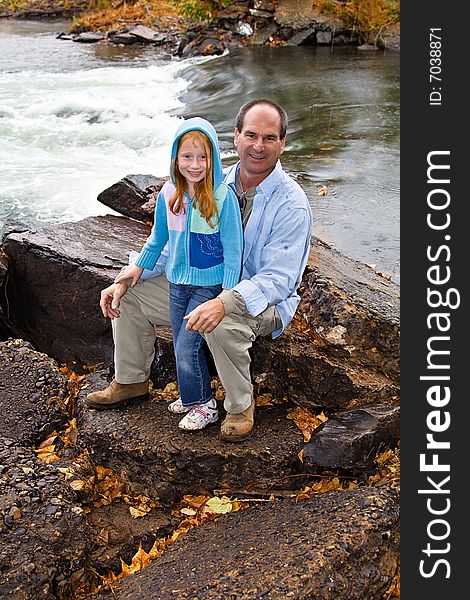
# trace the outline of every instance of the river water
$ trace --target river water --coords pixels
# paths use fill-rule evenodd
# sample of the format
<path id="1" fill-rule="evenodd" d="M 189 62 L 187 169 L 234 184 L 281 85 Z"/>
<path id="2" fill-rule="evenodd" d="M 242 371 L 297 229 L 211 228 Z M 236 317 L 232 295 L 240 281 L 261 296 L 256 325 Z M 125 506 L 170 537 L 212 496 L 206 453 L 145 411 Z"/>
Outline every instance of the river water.
<path id="1" fill-rule="evenodd" d="M 36 226 L 41 223 L 57 223 L 112 212 L 95 199 L 100 192 L 130 173 L 168 174 L 169 146 L 182 117 L 201 115 L 212 121 L 219 133 L 224 164 L 230 164 L 237 158 L 232 144 L 235 113 L 244 101 L 257 97 L 268 96 L 283 104 L 290 116 L 286 149 L 282 159 L 283 166 L 304 187 L 313 208 L 315 235 L 352 258 L 373 265 L 399 284 L 399 55 L 392 52 L 368 52 L 354 48 L 294 47 L 271 48 L 255 47 L 236 49 L 220 57 L 179 60 L 159 57 L 157 49 L 146 47 L 113 47 L 96 44 L 80 44 L 55 38 L 58 31 L 69 31 L 67 22 L 0 21 L 0 230 L 9 216 Z"/>

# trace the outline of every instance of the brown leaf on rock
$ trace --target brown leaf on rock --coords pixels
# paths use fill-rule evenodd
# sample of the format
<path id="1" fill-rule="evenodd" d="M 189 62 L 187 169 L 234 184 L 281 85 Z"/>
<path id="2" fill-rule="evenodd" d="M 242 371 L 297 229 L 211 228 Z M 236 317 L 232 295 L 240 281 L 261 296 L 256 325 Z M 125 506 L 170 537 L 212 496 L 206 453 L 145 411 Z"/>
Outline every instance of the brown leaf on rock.
<path id="1" fill-rule="evenodd" d="M 55 451 L 56 450 L 56 446 L 50 442 L 51 439 L 54 440 L 58 437 L 56 435 L 49 438 L 44 442 L 37 448 L 32 448 L 38 458 L 45 463 L 49 464 L 60 460 L 60 456 L 57 455 Z M 47 445 L 42 445 L 46 443 L 48 441 Z"/>
<path id="2" fill-rule="evenodd" d="M 139 549 L 133 557 L 132 560 L 131 565 L 127 565 L 121 558 L 122 576 L 126 577 L 131 575 L 139 571 L 147 566 L 151 561 L 150 555 L 139 545 Z"/>
<path id="3" fill-rule="evenodd" d="M 377 455 L 375 461 L 378 467 L 377 472 L 370 476 L 367 481 L 368 485 L 377 486 L 398 486 L 400 482 L 400 449 L 399 445 L 394 450 L 389 449 Z"/>
<path id="4" fill-rule="evenodd" d="M 309 410 L 301 407 L 297 407 L 288 411 L 287 418 L 293 421 L 302 432 L 305 442 L 309 441 L 314 430 L 325 422 L 328 418 L 323 411 L 317 415 L 313 415 Z"/>
<path id="5" fill-rule="evenodd" d="M 310 486 L 306 486 L 296 497 L 296 502 L 309 498 L 315 493 L 323 493 L 331 491 L 342 491 L 356 488 L 358 485 L 356 481 L 341 481 L 337 475 L 333 477 L 323 477 Z"/>
<path id="6" fill-rule="evenodd" d="M 195 496 L 191 495 L 187 495 L 183 497 L 183 498 L 180 504 L 187 506 L 193 509 L 198 509 L 205 504 L 209 497 L 210 496 L 201 495 Z"/>
<path id="7" fill-rule="evenodd" d="M 257 396 L 255 400 L 256 404 L 256 406 L 260 407 L 267 406 L 273 406 L 272 394 L 268 393 L 264 393 L 264 394 Z"/>

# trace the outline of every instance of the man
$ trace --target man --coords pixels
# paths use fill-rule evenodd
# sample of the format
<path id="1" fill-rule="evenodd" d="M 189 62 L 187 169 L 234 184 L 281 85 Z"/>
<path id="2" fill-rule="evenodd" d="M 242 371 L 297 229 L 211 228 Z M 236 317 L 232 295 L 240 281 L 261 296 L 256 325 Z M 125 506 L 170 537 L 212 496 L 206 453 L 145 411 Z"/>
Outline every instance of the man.
<path id="1" fill-rule="evenodd" d="M 200 305 L 186 316 L 188 330 L 198 331 L 205 337 L 226 394 L 224 406 L 228 414 L 221 426 L 221 437 L 226 441 L 236 442 L 246 440 L 253 432 L 255 403 L 250 373 L 250 348 L 257 337 L 270 335 L 275 339 L 291 321 L 299 301 L 297 291 L 309 255 L 312 230 L 312 214 L 306 195 L 297 183 L 283 170 L 279 159 L 286 146 L 287 116 L 283 108 L 269 99 L 257 99 L 244 104 L 237 115 L 234 141 L 240 160 L 225 172 L 225 182 L 233 187 L 239 197 L 244 231 L 244 249 L 241 281 L 232 289 L 222 291 L 219 296 Z M 169 325 L 167 279 L 147 273 L 134 288 L 128 288 L 126 283 L 113 284 L 101 292 L 100 305 L 104 316 L 112 319 L 115 348 L 115 379 L 105 390 L 88 394 L 86 403 L 95 408 L 114 408 L 130 402 L 140 401 L 148 392 L 148 381 L 154 354 L 155 331 L 153 325 Z M 164 266 L 162 260 L 155 273 L 162 273 Z"/>

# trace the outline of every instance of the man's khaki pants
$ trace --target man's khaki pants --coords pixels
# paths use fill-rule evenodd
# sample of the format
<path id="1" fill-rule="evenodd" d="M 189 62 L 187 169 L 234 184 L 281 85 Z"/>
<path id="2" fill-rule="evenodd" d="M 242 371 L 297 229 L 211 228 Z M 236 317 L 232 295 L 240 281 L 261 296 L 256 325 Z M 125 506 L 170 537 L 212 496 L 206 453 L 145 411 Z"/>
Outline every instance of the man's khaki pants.
<path id="1" fill-rule="evenodd" d="M 114 342 L 115 380 L 122 384 L 145 382 L 149 377 L 155 350 L 154 346 L 156 337 L 154 325 L 170 326 L 168 281 L 164 275 L 139 282 L 134 288 L 129 288 L 121 300 L 119 318 L 112 320 Z M 251 382 L 249 350 L 257 337 L 268 335 L 280 327 L 280 319 L 275 307 L 270 307 L 255 318 L 244 315 L 232 314 L 224 317 L 220 324 L 210 333 L 204 335 L 214 360 L 218 375 L 226 393 L 224 407 L 228 413 L 240 413 L 250 406 L 254 387 Z"/>

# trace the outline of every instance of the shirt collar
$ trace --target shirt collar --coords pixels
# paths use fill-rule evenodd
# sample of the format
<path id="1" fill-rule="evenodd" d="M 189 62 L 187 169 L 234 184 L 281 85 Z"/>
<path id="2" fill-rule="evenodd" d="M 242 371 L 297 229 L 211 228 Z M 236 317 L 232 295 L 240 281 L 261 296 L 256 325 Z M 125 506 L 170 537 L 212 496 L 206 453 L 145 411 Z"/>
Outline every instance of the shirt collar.
<path id="1" fill-rule="evenodd" d="M 278 160 L 273 171 L 256 187 L 259 187 L 265 196 L 270 196 L 271 192 L 283 181 L 283 169 L 280 160 Z M 226 173 L 226 177 L 225 182 L 230 185 L 231 185 L 235 191 L 235 180 L 236 174 L 239 170 L 240 166 L 240 160 L 236 164 L 231 166 Z"/>

